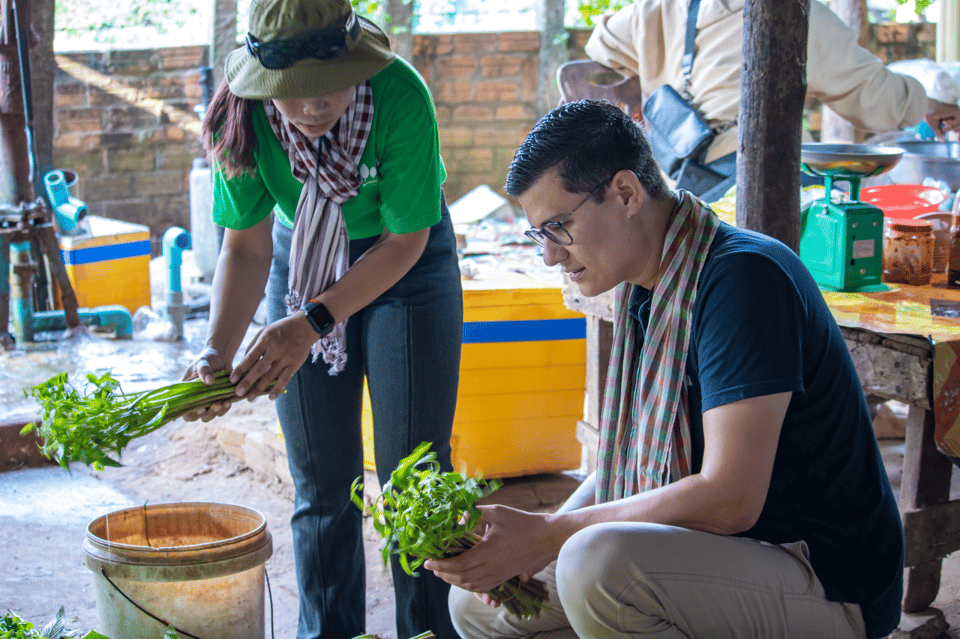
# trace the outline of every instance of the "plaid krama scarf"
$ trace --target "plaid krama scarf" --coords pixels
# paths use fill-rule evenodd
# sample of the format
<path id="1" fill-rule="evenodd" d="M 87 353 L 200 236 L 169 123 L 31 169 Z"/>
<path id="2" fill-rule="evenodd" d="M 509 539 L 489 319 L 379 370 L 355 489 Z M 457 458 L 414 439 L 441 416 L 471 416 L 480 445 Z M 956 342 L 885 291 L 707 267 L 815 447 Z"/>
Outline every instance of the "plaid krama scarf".
<path id="1" fill-rule="evenodd" d="M 614 310 L 614 333 L 603 403 L 597 466 L 596 503 L 602 503 L 622 498 L 664 485 L 690 474 L 692 454 L 685 371 L 698 278 L 719 223 L 714 213 L 685 191 L 679 191 L 680 202 L 666 235 L 662 260 L 666 262 L 666 269 L 652 291 L 648 326 L 639 353 L 635 331 L 637 325 L 628 312 L 634 286 L 625 282 L 617 288 Z"/>
<path id="2" fill-rule="evenodd" d="M 293 313 L 338 280 L 349 268 L 349 242 L 341 205 L 358 193 L 362 180 L 359 162 L 371 130 L 374 112 L 372 93 L 369 81 L 357 85 L 354 99 L 333 131 L 319 138 L 308 138 L 266 100 L 264 106 L 272 129 L 287 151 L 294 177 L 305 184 L 296 209 L 289 264 L 289 292 L 285 301 L 289 313 Z M 330 374 L 341 372 L 346 362 L 344 320 L 328 335 L 320 339 L 312 346 L 312 360 L 316 361 L 321 352 L 325 362 L 331 365 Z"/>

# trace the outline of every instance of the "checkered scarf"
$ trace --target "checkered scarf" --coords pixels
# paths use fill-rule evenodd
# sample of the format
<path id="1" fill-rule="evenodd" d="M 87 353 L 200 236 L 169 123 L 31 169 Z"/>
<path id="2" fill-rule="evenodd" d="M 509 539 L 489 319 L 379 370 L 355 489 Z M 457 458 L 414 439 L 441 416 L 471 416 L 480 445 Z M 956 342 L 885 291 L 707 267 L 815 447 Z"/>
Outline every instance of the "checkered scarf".
<path id="1" fill-rule="evenodd" d="M 692 453 L 685 370 L 698 278 L 719 223 L 714 213 L 685 191 L 679 191 L 680 202 L 666 234 L 662 259 L 667 261 L 665 270 L 652 291 L 649 321 L 639 354 L 636 332 L 638 327 L 628 312 L 634 286 L 623 282 L 616 291 L 613 342 L 604 396 L 598 452 L 596 502 L 604 503 L 668 484 L 690 474 Z"/>
<path id="2" fill-rule="evenodd" d="M 341 205 L 358 193 L 362 180 L 359 162 L 371 130 L 374 112 L 372 93 L 369 82 L 357 85 L 353 102 L 349 105 L 334 131 L 319 138 L 308 138 L 266 100 L 264 106 L 272 129 L 287 151 L 294 177 L 304 183 L 295 214 L 289 265 L 289 292 L 285 299 L 288 313 L 293 313 L 337 281 L 349 268 L 349 242 Z M 344 320 L 328 335 L 317 340 L 312 349 L 312 360 L 316 361 L 321 354 L 325 362 L 331 365 L 330 375 L 341 372 L 346 362 Z"/>

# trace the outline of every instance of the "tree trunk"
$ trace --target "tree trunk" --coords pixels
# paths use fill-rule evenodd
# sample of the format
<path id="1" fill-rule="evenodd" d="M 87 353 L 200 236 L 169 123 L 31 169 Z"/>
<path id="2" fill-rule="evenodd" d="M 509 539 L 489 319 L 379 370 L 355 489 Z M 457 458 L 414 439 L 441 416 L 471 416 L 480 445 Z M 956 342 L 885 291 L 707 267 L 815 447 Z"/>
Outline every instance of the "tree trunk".
<path id="1" fill-rule="evenodd" d="M 34 202 L 34 191 L 30 176 L 29 144 L 26 132 L 26 117 L 23 97 L 13 0 L 3 0 L 0 4 L 2 8 L 2 27 L 0 35 L 0 106 L 0 202 L 16 206 L 24 202 Z M 21 4 L 21 8 L 28 8 Z"/>
<path id="2" fill-rule="evenodd" d="M 55 62 L 53 52 L 54 26 L 54 0 L 31 0 L 31 19 L 33 30 L 38 36 L 38 43 L 31 48 L 29 57 L 31 78 L 34 127 L 34 141 L 37 172 L 35 189 L 40 195 L 43 177 L 53 168 L 53 153 L 54 121 L 53 115 Z"/>
<path id="3" fill-rule="evenodd" d="M 864 132 L 856 129 L 853 124 L 839 115 L 827 105 L 822 106 L 821 142 L 850 143 L 861 143 L 864 139 Z M 866 48 L 869 43 L 869 21 L 866 0 L 835 0 L 830 5 L 832 10 L 840 17 L 842 21 L 858 33 L 858 44 Z"/>
<path id="4" fill-rule="evenodd" d="M 543 115 L 558 105 L 560 98 L 557 82 L 557 69 L 568 60 L 567 35 L 564 25 L 565 6 L 563 0 L 537 0 L 536 8 L 537 14 L 537 29 L 540 34 L 538 81 L 539 87 L 536 104 L 539 114 Z"/>
<path id="5" fill-rule="evenodd" d="M 413 32 L 412 28 L 413 8 L 413 0 L 389 0 L 387 11 L 390 20 L 383 26 L 391 41 L 391 47 L 398 56 L 413 64 Z"/>
<path id="6" fill-rule="evenodd" d="M 213 79 L 212 81 L 214 92 L 224 77 L 224 63 L 228 54 L 237 47 L 237 0 L 213 0 L 213 18 L 212 23 L 211 46 L 209 58 Z"/>
<path id="7" fill-rule="evenodd" d="M 743 67 L 740 98 L 737 167 L 737 200 L 736 221 L 738 227 L 759 231 L 780 240 L 796 252 L 799 247 L 800 138 L 806 83 L 806 47 L 809 19 L 809 2 L 818 0 L 747 0 L 744 9 Z M 788 30 L 782 25 L 793 25 Z"/>

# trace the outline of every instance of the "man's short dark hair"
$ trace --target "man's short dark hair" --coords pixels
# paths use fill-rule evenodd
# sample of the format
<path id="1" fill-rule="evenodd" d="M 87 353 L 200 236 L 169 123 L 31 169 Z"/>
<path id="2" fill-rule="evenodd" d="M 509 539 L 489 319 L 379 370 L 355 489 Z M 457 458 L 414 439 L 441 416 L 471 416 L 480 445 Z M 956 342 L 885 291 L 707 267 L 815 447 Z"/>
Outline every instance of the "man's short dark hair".
<path id="1" fill-rule="evenodd" d="M 538 121 L 516 152 L 509 169 L 505 187 L 506 192 L 513 197 L 521 196 L 551 168 L 556 167 L 564 188 L 573 193 L 588 193 L 604 180 L 625 169 L 633 171 L 652 198 L 660 198 L 669 191 L 639 125 L 619 108 L 605 101 L 581 100 L 564 104 L 555 108 Z M 602 189 L 597 200 L 602 202 L 605 189 Z"/>

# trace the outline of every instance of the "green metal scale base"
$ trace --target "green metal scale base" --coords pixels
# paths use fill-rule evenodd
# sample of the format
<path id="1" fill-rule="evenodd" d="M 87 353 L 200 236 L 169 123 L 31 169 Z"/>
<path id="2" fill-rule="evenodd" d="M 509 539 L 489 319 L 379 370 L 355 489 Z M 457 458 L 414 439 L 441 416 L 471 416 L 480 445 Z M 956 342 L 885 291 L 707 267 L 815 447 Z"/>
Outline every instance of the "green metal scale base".
<path id="1" fill-rule="evenodd" d="M 825 290 L 849 292 L 871 292 L 889 290 L 881 281 L 882 269 L 883 211 L 873 205 L 859 201 L 861 177 L 879 174 L 891 167 L 902 154 L 902 150 L 854 145 L 802 145 L 801 166 L 806 173 L 823 176 L 825 184 L 825 198 L 811 204 L 801 212 L 799 256 L 819 286 Z M 850 202 L 835 203 L 830 199 L 834 181 L 848 181 L 850 185 Z M 888 161 L 890 156 L 896 156 L 893 162 Z M 809 148 L 816 147 L 816 154 Z"/>

